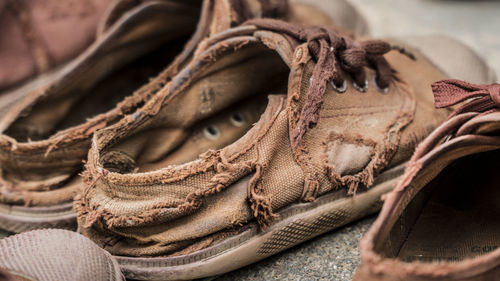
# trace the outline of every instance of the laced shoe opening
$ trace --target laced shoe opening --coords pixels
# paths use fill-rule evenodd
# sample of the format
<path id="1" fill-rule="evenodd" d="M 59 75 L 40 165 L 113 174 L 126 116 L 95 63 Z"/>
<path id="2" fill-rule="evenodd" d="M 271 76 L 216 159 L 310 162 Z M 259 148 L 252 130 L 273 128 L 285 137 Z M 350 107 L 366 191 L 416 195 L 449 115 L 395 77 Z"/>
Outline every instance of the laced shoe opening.
<path id="1" fill-rule="evenodd" d="M 500 190 L 497 185 L 500 179 L 497 169 L 497 160 L 500 155 L 500 150 L 496 150 L 472 155 L 459 159 L 446 168 L 417 194 L 404 210 L 392 229 L 386 242 L 381 251 L 383 255 L 406 262 L 456 262 L 486 254 L 500 247 L 500 226 L 497 219 L 500 214 Z"/>
<path id="2" fill-rule="evenodd" d="M 289 69 L 278 54 L 264 46 L 246 46 L 236 52 L 227 55 L 216 61 L 205 71 L 193 78 L 193 82 L 184 91 L 179 93 L 169 101 L 155 117 L 148 121 L 148 125 L 122 139 L 117 143 L 102 152 L 101 163 L 105 168 L 109 166 L 116 167 L 116 163 L 107 164 L 105 154 L 110 153 L 121 153 L 131 156 L 135 162 L 135 167 L 131 169 L 129 165 L 118 165 L 127 169 L 114 172 L 125 173 L 134 172 L 138 173 L 158 170 L 173 165 L 180 165 L 198 159 L 200 155 L 210 150 L 221 149 L 233 143 L 245 135 L 259 119 L 266 108 L 268 100 L 267 94 L 286 92 Z"/>
<path id="3" fill-rule="evenodd" d="M 197 159 L 199 155 L 209 150 L 213 150 L 220 149 L 234 142 L 243 136 L 253 125 L 259 118 L 264 111 L 267 103 L 267 97 L 264 93 L 254 97 L 248 98 L 227 108 L 220 112 L 200 121 L 191 127 L 186 129 L 184 139 L 179 145 L 172 149 L 173 150 L 160 160 L 150 163 L 145 163 L 139 166 L 138 172 L 145 171 L 151 171 L 172 165 L 183 164 Z M 235 126 L 230 118 L 234 115 L 235 111 L 247 121 L 241 123 L 239 126 Z"/>

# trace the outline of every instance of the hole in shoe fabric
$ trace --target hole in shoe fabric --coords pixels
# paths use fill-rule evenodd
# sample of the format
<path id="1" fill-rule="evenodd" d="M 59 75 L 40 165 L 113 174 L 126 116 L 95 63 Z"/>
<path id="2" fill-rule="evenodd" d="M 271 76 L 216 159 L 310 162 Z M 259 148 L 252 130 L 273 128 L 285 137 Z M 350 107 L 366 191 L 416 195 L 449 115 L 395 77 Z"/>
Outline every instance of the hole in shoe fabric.
<path id="1" fill-rule="evenodd" d="M 371 140 L 367 140 L 359 136 L 343 135 L 339 135 L 334 132 L 330 132 L 329 138 L 325 141 L 325 157 L 327 168 L 338 176 L 352 175 L 361 171 L 366 167 L 373 157 L 376 143 Z M 352 155 L 357 155 L 353 159 Z"/>
<path id="2" fill-rule="evenodd" d="M 500 225 L 497 220 L 500 215 L 500 190 L 498 186 L 500 178 L 497 167 L 497 162 L 500 155 L 500 150 L 484 152 L 459 159 L 446 168 L 416 195 L 403 212 L 392 229 L 384 250 L 386 256 L 408 262 L 418 261 L 425 262 L 436 262 L 441 261 L 454 262 L 486 254 L 500 247 Z"/>

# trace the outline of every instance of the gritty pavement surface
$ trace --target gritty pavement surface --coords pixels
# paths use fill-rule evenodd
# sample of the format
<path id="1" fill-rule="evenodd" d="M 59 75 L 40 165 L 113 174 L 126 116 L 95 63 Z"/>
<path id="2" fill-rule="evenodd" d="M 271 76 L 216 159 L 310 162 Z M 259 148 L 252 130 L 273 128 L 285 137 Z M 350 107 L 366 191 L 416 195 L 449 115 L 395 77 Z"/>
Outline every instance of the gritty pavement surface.
<path id="1" fill-rule="evenodd" d="M 368 229 L 375 217 L 370 217 L 344 227 L 321 236 L 257 263 L 227 274 L 211 279 L 218 281 L 247 280 L 340 280 L 350 280 L 353 273 L 357 267 L 359 262 L 358 243 L 362 236 Z"/>
<path id="2" fill-rule="evenodd" d="M 409 35 L 444 34 L 451 36 L 467 44 L 477 51 L 490 65 L 500 75 L 500 1 L 485 1 L 477 0 L 473 1 L 433 0 L 350 0 L 368 21 L 372 35 L 380 37 L 393 37 Z M 350 281 L 359 263 L 358 243 L 375 218 L 368 218 L 358 222 L 326 234 L 275 256 L 233 272 L 211 279 L 212 280 L 327 280 Z"/>

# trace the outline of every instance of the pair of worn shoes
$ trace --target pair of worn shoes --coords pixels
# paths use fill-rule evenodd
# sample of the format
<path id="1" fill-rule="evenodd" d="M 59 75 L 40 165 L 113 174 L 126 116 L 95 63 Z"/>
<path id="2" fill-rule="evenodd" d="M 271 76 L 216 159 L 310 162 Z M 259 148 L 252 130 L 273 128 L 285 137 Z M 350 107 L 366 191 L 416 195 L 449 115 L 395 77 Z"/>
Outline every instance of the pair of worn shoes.
<path id="1" fill-rule="evenodd" d="M 363 263 L 356 277 L 360 280 L 447 280 L 491 274 L 498 263 L 482 249 L 495 246 L 493 181 L 473 182 L 465 172 L 453 174 L 456 169 L 484 169 L 474 161 L 493 164 L 495 144 L 498 87 L 473 85 L 452 81 L 434 84 L 440 107 L 480 96 L 448 119 L 449 110 L 434 108 L 431 83 L 450 77 L 481 83 L 494 82 L 490 69 L 468 48 L 448 38 L 420 37 L 380 40 L 356 35 L 366 30 L 366 24 L 344 2 L 251 0 L 243 1 L 116 1 L 91 17 L 101 17 L 96 40 L 75 58 L 18 87 L 11 89 L 37 71 L 71 58 L 70 54 L 53 52 L 43 34 L 32 31 L 25 41 L 34 56 L 26 59 L 26 72 L 1 69 L 0 85 L 7 89 L 0 99 L 3 116 L 0 120 L 0 164 L 2 185 L 0 189 L 0 228 L 15 232 L 51 227 L 75 229 L 78 220 L 78 231 L 114 255 L 126 278 L 145 280 L 181 280 L 215 275 L 247 265 L 379 210 L 382 204 L 380 197 L 391 190 L 408 164 L 402 183 L 387 197 L 383 212 L 362 244 Z M 25 17 L 32 7 L 9 1 L 0 13 L 13 13 L 22 28 L 38 28 Z M 474 199 L 465 183 L 491 187 L 489 191 L 477 188 Z M 67 41 L 68 49 L 90 43 Z M 480 256 L 469 263 L 455 262 L 472 256 Z M 415 147 L 430 134 L 408 163 Z M 456 263 L 432 263 L 447 257 Z M 109 262 L 109 272 L 116 273 L 116 263 Z M 486 164 L 486 171 L 493 173 L 494 166 Z M 477 228 L 463 225 L 476 222 Z"/>

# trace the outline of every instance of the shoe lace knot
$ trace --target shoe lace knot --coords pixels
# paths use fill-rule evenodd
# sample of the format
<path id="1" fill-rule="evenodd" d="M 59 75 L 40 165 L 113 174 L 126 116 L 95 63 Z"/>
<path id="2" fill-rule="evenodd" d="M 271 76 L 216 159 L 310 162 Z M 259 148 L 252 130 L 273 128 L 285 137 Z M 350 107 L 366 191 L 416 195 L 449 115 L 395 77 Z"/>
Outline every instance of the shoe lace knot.
<path id="1" fill-rule="evenodd" d="M 416 58 L 402 47 L 392 46 L 383 40 L 370 40 L 359 42 L 347 33 L 338 29 L 332 29 L 313 26 L 303 26 L 272 19 L 254 19 L 245 21 L 244 25 L 253 25 L 258 28 L 283 34 L 295 49 L 299 44 L 306 43 L 312 58 L 316 63 L 313 69 L 310 86 L 306 95 L 306 101 L 302 109 L 295 127 L 291 133 L 291 142 L 294 149 L 299 146 L 307 129 L 314 127 L 319 120 L 319 112 L 323 102 L 323 96 L 329 83 L 336 91 L 341 92 L 345 91 L 347 87 L 346 77 L 350 76 L 353 81 L 353 86 L 360 91 L 366 91 L 367 84 L 365 66 L 376 71 L 375 81 L 378 88 L 386 92 L 391 80 L 395 78 L 394 72 L 384 55 L 392 50 L 396 50 L 412 59 Z"/>

